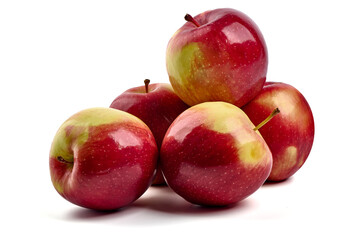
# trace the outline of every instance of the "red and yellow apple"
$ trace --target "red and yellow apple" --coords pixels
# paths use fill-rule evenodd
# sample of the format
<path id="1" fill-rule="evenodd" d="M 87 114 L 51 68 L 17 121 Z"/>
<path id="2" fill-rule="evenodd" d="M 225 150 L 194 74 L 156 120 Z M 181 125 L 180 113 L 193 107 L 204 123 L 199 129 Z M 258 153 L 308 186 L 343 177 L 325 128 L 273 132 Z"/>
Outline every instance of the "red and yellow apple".
<path id="1" fill-rule="evenodd" d="M 168 44 L 166 54 L 166 65 L 170 82 L 178 96 L 186 103 L 191 106 L 200 103 L 210 101 L 225 101 L 240 106 L 244 105 L 258 94 L 261 90 L 266 79 L 267 68 L 268 64 L 268 56 L 265 41 L 257 25 L 247 16 L 241 12 L 233 9 L 226 8 L 207 11 L 196 16 L 194 18 L 187 14 L 185 18 L 188 21 L 173 35 Z"/>
<path id="2" fill-rule="evenodd" d="M 170 84 L 164 83 L 149 84 L 150 80 L 146 79 L 145 82 L 145 86 L 135 87 L 127 90 L 116 98 L 111 104 L 110 107 L 128 112 L 138 117 L 147 124 L 147 125 L 151 130 L 155 138 L 159 151 L 164 136 L 169 126 L 178 115 L 188 108 L 188 107 L 174 92 Z M 166 183 L 158 166 L 156 175 L 153 181 L 153 185 L 161 185 Z"/>
<path id="3" fill-rule="evenodd" d="M 269 175 L 272 164 L 272 155 L 267 145 L 258 131 L 254 130 L 254 126 L 244 112 L 239 108 L 231 104 L 223 102 L 206 102 L 194 106 L 186 110 L 176 118 L 169 128 L 164 138 L 161 149 L 161 166 L 168 186 L 185 199 L 191 203 L 210 206 L 222 206 L 238 202 L 255 192 L 265 181 Z"/>
<path id="4" fill-rule="evenodd" d="M 68 119 L 61 125 L 54 138 L 51 147 L 49 159 L 51 180 L 58 193 L 72 203 L 87 208 L 99 210 L 114 210 L 128 205 L 141 196 L 150 185 L 154 175 L 158 155 L 158 151 L 155 140 L 149 128 L 140 119 L 126 112 L 109 108 L 91 108 L 79 112 Z"/>
<path id="5" fill-rule="evenodd" d="M 300 169 L 308 157 L 311 150 L 314 138 L 314 121 L 311 109 L 304 96 L 295 88 L 289 84 L 272 82 L 267 82 L 260 94 L 255 97 L 254 99 L 242 108 L 254 124 L 260 123 L 272 108 L 278 107 L 281 113 L 267 124 L 259 130 L 271 150 L 273 157 L 273 166 L 268 181 L 281 181 L 287 179 Z"/>

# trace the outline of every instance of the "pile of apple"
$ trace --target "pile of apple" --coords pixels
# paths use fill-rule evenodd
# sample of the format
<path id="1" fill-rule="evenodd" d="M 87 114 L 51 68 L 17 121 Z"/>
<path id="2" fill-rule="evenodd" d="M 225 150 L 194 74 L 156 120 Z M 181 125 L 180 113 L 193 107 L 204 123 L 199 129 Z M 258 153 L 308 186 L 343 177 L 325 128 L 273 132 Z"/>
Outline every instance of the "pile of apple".
<path id="1" fill-rule="evenodd" d="M 166 66 L 171 85 L 165 83 L 149 84 L 149 80 L 145 80 L 145 85 L 127 90 L 113 101 L 109 108 L 92 108 L 78 112 L 63 123 L 57 132 L 52 143 L 49 157 L 51 180 L 58 193 L 70 202 L 83 207 L 100 210 L 112 210 L 127 206 L 137 199 L 153 184 L 166 184 L 178 194 L 191 203 L 208 206 L 222 206 L 238 202 L 252 194 L 266 181 L 282 181 L 293 175 L 305 162 L 310 152 L 314 137 L 314 121 L 310 107 L 301 93 L 290 85 L 284 83 L 266 82 L 268 59 L 265 41 L 258 27 L 249 17 L 234 9 L 217 9 L 194 16 L 185 15 L 187 22 L 173 35 L 168 44 L 166 54 Z"/>

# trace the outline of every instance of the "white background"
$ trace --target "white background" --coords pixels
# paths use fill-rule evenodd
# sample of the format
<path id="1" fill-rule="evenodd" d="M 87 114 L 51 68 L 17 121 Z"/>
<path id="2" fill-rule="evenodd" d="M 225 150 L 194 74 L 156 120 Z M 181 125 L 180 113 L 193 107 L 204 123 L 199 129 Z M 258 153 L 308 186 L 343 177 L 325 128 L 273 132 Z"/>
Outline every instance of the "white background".
<path id="1" fill-rule="evenodd" d="M 1 150 L 0 199 L 1 239 L 39 238 L 56 239 L 116 239 L 196 239 L 323 239 L 331 237 L 338 239 L 359 239 L 359 172 L 360 168 L 359 145 L 359 118 L 360 16 L 356 1 L 253 1 L 129 1 L 125 4 L 120 1 L 14 1 L 0 1 L 0 102 L 1 106 L 0 143 Z M 258 24 L 266 40 L 269 54 L 268 80 L 286 82 L 296 87 L 304 94 L 313 110 L 316 128 L 315 140 L 311 154 L 302 169 L 288 181 L 277 184 L 266 184 L 244 201 L 230 208 L 220 209 L 209 209 L 192 206 L 166 188 L 152 188 L 130 207 L 108 214 L 95 212 L 72 205 L 58 195 L 51 184 L 48 166 L 48 155 L 52 139 L 59 125 L 71 115 L 83 109 L 98 106 L 107 107 L 115 97 L 130 87 L 141 85 L 144 78 L 149 78 L 154 82 L 168 82 L 165 64 L 165 54 L 167 43 L 174 32 L 184 23 L 183 16 L 187 13 L 195 15 L 204 11 L 222 7 L 231 7 L 246 13 Z"/>

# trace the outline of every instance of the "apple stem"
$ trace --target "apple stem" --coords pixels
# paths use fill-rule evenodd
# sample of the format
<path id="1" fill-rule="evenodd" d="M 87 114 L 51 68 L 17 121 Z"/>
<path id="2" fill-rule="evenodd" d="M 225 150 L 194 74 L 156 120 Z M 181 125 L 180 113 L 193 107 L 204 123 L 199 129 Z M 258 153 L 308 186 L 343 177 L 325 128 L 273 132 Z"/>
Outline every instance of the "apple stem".
<path id="1" fill-rule="evenodd" d="M 64 159 L 64 158 L 60 156 L 59 155 L 56 159 L 60 162 L 68 164 L 72 164 L 74 162 L 70 162 Z"/>
<path id="2" fill-rule="evenodd" d="M 185 18 L 185 20 L 194 24 L 195 26 L 200 27 L 200 25 L 190 14 L 186 14 L 184 18 Z"/>
<path id="3" fill-rule="evenodd" d="M 145 86 L 145 90 L 147 94 L 148 92 L 148 86 L 150 82 L 150 80 L 149 79 L 145 79 L 144 82 Z"/>
<path id="4" fill-rule="evenodd" d="M 280 111 L 277 107 L 276 109 L 274 109 L 272 113 L 264 120 L 253 129 L 255 131 L 256 131 L 266 124 L 268 122 L 276 115 L 281 112 Z"/>

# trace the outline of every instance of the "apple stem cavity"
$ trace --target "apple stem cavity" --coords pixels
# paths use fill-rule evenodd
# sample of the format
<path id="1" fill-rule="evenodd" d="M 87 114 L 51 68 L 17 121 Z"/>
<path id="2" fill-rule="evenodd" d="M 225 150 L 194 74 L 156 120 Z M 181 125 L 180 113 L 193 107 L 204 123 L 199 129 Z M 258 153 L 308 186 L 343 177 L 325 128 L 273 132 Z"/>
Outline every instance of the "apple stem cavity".
<path id="1" fill-rule="evenodd" d="M 277 109 L 274 109 L 272 113 L 264 120 L 253 129 L 255 131 L 256 131 L 266 124 L 268 122 L 276 115 L 279 113 L 280 113 L 280 112 L 279 108 L 275 108 Z"/>
<path id="2" fill-rule="evenodd" d="M 149 79 L 145 79 L 144 81 L 145 87 L 145 92 L 148 93 L 148 86 L 150 82 L 150 80 Z"/>
<path id="3" fill-rule="evenodd" d="M 200 25 L 190 14 L 186 14 L 184 18 L 186 21 L 193 23 L 196 27 L 200 27 Z"/>
<path id="4" fill-rule="evenodd" d="M 73 164 L 73 162 L 68 161 L 63 158 L 62 156 L 58 156 L 56 159 L 60 162 L 68 164 Z"/>

